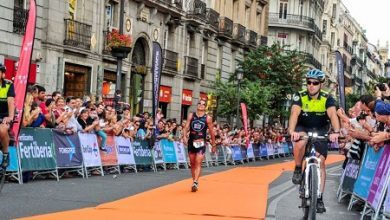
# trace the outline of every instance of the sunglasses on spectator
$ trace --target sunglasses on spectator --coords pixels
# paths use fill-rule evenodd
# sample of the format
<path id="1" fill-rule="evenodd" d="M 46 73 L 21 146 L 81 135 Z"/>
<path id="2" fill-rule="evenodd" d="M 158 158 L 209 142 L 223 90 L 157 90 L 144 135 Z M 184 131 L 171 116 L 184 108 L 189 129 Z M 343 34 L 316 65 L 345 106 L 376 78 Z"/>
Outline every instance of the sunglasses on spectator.
<path id="1" fill-rule="evenodd" d="M 309 81 L 309 79 L 306 83 L 308 84 L 306 85 L 315 85 L 316 86 L 320 84 L 320 82 L 318 81 Z"/>
<path id="2" fill-rule="evenodd" d="M 201 105 L 206 106 L 206 103 L 203 103 L 199 102 L 198 105 Z"/>

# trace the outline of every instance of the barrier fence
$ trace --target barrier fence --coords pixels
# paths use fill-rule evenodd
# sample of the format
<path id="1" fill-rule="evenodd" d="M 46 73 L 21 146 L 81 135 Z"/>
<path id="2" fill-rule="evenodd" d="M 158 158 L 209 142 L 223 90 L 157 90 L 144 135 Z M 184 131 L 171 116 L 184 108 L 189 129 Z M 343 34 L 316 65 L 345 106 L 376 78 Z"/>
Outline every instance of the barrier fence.
<path id="1" fill-rule="evenodd" d="M 372 219 L 382 219 L 382 215 L 389 216 L 389 196 L 390 168 L 390 145 L 386 145 L 377 151 L 375 151 L 373 147 L 366 145 L 364 154 L 361 161 L 352 159 L 349 159 L 342 175 L 337 196 L 339 202 L 348 195 L 351 195 L 348 207 L 350 211 L 357 202 L 364 202 L 364 208 L 361 214 L 361 220 L 366 216 L 372 216 Z"/>
<path id="2" fill-rule="evenodd" d="M 165 170 L 169 167 L 174 169 L 189 168 L 189 160 L 187 151 L 183 143 L 171 141 L 163 139 L 155 143 L 154 147 L 150 147 L 148 141 L 137 139 L 133 141 L 127 138 L 120 136 L 107 136 L 106 151 L 99 150 L 99 141 L 96 135 L 92 133 L 78 133 L 71 135 L 65 134 L 59 130 L 40 128 L 22 128 L 20 134 L 18 147 L 10 146 L 10 164 L 7 168 L 7 175 L 21 183 L 23 178 L 21 174 L 25 172 L 34 172 L 34 177 L 44 174 L 52 175 L 57 181 L 67 173 L 75 172 L 86 179 L 93 171 L 95 175 L 103 175 L 106 173 L 120 173 L 125 169 L 138 172 L 137 166 L 148 167 L 155 171 L 160 167 Z M 288 156 L 292 153 L 292 147 L 291 143 L 280 143 L 272 144 L 270 143 L 262 144 L 251 143 L 248 148 L 244 146 L 235 145 L 231 146 L 219 146 L 217 151 L 214 155 L 208 145 L 203 166 L 232 165 L 253 161 Z"/>

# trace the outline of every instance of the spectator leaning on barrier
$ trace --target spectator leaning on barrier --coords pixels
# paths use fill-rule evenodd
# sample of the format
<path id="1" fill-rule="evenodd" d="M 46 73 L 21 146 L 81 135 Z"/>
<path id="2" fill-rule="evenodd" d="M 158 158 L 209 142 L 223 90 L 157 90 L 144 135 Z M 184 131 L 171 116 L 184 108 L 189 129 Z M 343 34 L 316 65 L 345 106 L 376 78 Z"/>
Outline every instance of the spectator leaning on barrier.
<path id="1" fill-rule="evenodd" d="M 56 126 L 56 118 L 54 113 L 55 101 L 54 99 L 50 98 L 45 101 L 45 105 L 48 113 L 47 114 L 49 115 L 48 118 L 44 118 L 46 119 L 46 127 L 49 128 L 55 128 Z"/>
<path id="2" fill-rule="evenodd" d="M 378 121 L 384 123 L 385 127 L 386 128 L 382 131 L 377 131 L 379 132 L 373 134 L 373 136 L 370 140 L 370 144 L 375 145 L 373 146 L 377 148 L 384 145 L 384 142 L 389 140 L 390 138 L 390 128 L 389 130 L 390 124 L 390 104 L 385 102 L 383 99 L 383 96 L 388 94 L 390 90 L 389 89 L 388 85 L 386 83 L 386 90 L 384 91 L 380 91 L 378 87 L 376 88 L 375 95 L 377 99 L 376 102 L 374 112 L 375 110 L 375 116 Z"/>

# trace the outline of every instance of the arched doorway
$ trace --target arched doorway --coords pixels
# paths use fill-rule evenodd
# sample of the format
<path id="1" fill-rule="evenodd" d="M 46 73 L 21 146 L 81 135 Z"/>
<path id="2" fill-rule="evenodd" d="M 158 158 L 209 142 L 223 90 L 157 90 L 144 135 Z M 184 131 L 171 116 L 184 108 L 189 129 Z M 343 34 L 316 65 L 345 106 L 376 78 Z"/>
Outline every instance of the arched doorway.
<path id="1" fill-rule="evenodd" d="M 133 49 L 132 58 L 131 78 L 130 93 L 130 102 L 133 115 L 143 112 L 144 94 L 145 84 L 145 79 L 147 71 L 146 65 L 147 61 L 146 59 L 148 50 L 146 50 L 147 46 L 145 39 L 141 38 L 136 41 Z"/>

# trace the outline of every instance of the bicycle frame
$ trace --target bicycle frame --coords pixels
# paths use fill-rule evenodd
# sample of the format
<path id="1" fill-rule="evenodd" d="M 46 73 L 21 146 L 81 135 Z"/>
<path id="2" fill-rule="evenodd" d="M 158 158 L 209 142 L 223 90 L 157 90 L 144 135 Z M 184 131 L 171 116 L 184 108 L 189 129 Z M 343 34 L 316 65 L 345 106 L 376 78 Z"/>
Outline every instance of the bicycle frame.
<path id="1" fill-rule="evenodd" d="M 310 167 L 314 166 L 315 169 L 317 169 L 318 186 L 317 189 L 317 197 L 321 196 L 320 195 L 321 179 L 321 170 L 320 168 L 321 164 L 321 160 L 320 158 L 316 156 L 315 146 L 313 142 L 312 144 L 312 139 L 309 139 L 308 144 L 306 145 L 311 145 L 310 156 L 306 157 L 305 158 L 305 170 L 304 174 L 305 182 L 305 198 L 309 198 L 310 197 L 309 188 L 309 173 Z"/>

